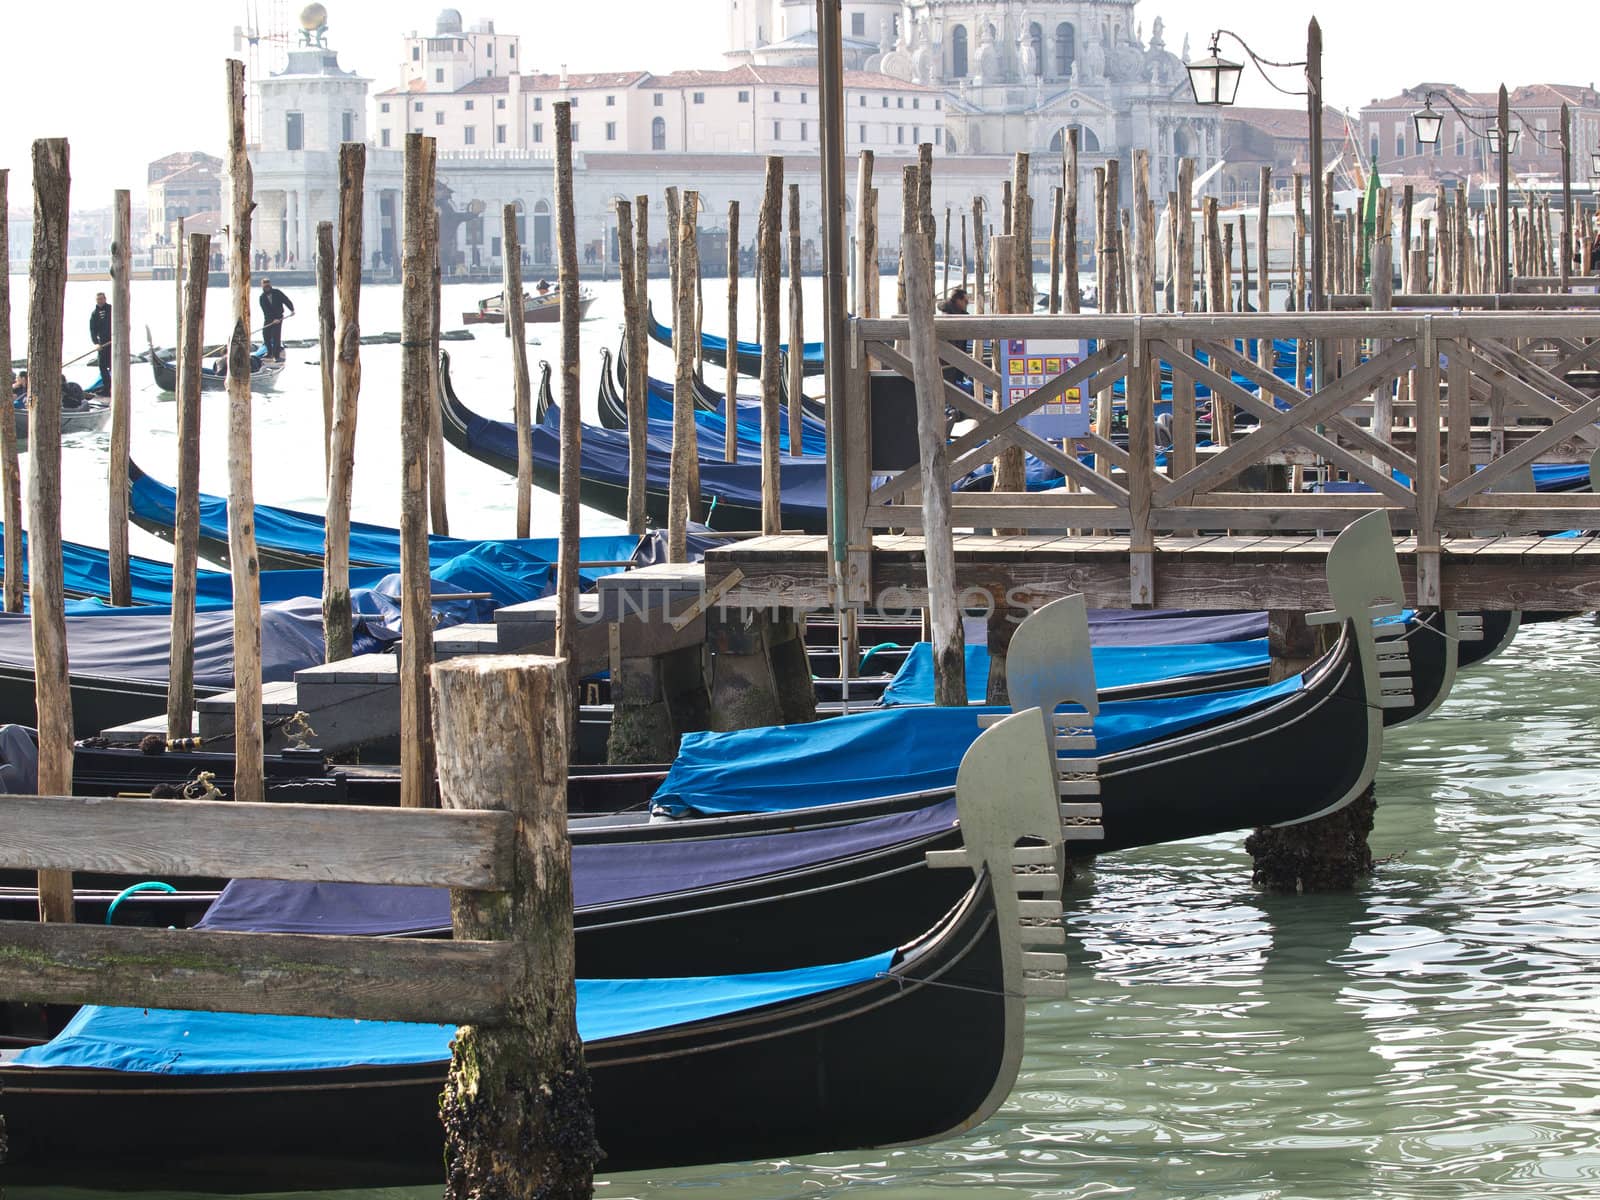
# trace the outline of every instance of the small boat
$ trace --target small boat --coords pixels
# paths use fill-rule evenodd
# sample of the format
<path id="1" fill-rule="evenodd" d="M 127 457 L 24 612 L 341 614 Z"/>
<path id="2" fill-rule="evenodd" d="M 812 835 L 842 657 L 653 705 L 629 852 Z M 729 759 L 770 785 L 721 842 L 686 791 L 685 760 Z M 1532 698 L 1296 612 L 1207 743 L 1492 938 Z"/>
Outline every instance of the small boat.
<path id="1" fill-rule="evenodd" d="M 705 525 L 718 530 L 745 530 L 761 528 L 761 470 L 758 453 L 746 449 L 735 464 L 702 456 L 699 469 Z M 516 434 L 511 422 L 482 416 L 466 406 L 453 391 L 448 352 L 441 353 L 440 390 L 444 438 L 463 452 L 514 477 L 517 459 Z M 627 516 L 629 445 L 627 432 L 585 425 L 582 432 L 580 497 L 583 503 L 619 517 Z M 779 466 L 784 528 L 808 532 L 824 532 L 827 507 L 826 462 L 813 458 L 784 458 Z M 533 425 L 533 474 L 535 484 L 553 492 L 559 490 L 559 408 L 551 403 Z M 646 508 L 651 520 L 663 526 L 668 520 L 671 444 L 653 436 L 648 442 Z"/>
<path id="2" fill-rule="evenodd" d="M 1027 711 L 990 729 L 973 744 L 957 784 L 960 842 L 931 859 L 923 848 L 908 878 L 951 875 L 958 901 L 930 926 L 863 955 L 756 974 L 647 978 L 633 974 L 577 983 L 578 1024 L 606 1170 L 658 1169 L 932 1140 L 968 1130 L 994 1114 L 1014 1085 L 1023 1052 L 1027 997 L 1064 995 L 1059 939 L 1033 926 L 1040 908 L 1059 907 L 1059 877 L 1023 866 L 1060 847 L 1054 774 L 1038 711 Z M 436 1182 L 443 1167 L 438 1102 L 449 1060 L 450 1026 L 87 1006 L 49 1043 L 0 1051 L 0 1114 L 8 1132 L 8 1177 L 20 1183 L 31 1174 L 59 1185 L 112 1168 L 122 1183 L 214 1155 L 257 1190 Z M 713 1121 L 684 1097 L 715 1097 L 719 1116 Z M 1016 851 L 1028 837 L 1044 842 L 1038 851 Z"/>
<path id="3" fill-rule="evenodd" d="M 523 292 L 524 323 L 553 323 L 559 321 L 561 312 L 560 289 L 554 288 L 536 295 Z M 496 293 L 479 301 L 477 309 L 461 314 L 464 324 L 501 324 L 505 322 L 504 293 Z M 580 321 L 586 316 L 596 297 L 592 290 L 585 288 L 580 290 L 578 308 Z"/>
<path id="4" fill-rule="evenodd" d="M 737 344 L 738 372 L 748 375 L 760 375 L 762 348 L 759 343 L 740 340 Z M 711 334 L 701 333 L 701 356 L 704 361 L 726 366 L 728 354 L 727 339 Z M 805 342 L 802 349 L 803 374 L 807 376 L 820 375 L 824 369 L 824 344 L 820 342 Z M 646 327 L 651 339 L 670 349 L 673 344 L 673 330 L 656 319 L 652 302 L 648 307 Z M 786 356 L 790 353 L 788 343 L 782 343 L 779 348 L 781 353 Z"/>
<path id="5" fill-rule="evenodd" d="M 274 362 L 265 358 L 265 347 L 259 347 L 252 354 L 251 391 L 264 394 L 275 390 L 279 377 L 287 364 L 286 360 Z M 177 370 L 173 361 L 162 357 L 156 350 L 147 327 L 148 357 L 157 387 L 162 392 L 175 394 L 177 390 Z M 219 358 L 201 367 L 201 392 L 225 391 L 227 385 L 226 358 Z"/>
<path id="6" fill-rule="evenodd" d="M 86 391 L 85 398 L 74 407 L 61 407 L 61 437 L 97 432 L 104 428 L 111 416 L 111 406 L 108 400 L 92 397 Z M 25 403 L 14 402 L 14 421 L 18 450 L 27 449 L 29 430 L 29 414 Z"/>

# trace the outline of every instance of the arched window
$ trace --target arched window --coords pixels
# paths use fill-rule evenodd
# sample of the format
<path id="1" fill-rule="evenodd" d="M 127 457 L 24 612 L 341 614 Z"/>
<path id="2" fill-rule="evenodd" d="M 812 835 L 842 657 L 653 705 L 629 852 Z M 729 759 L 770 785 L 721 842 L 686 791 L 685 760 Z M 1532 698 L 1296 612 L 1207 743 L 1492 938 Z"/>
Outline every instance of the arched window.
<path id="1" fill-rule="evenodd" d="M 1034 22 L 1029 25 L 1028 38 L 1032 48 L 1036 65 L 1036 74 L 1042 75 L 1044 68 L 1044 46 L 1043 31 L 1040 23 Z"/>
<path id="2" fill-rule="evenodd" d="M 653 119 L 651 127 L 651 150 L 656 151 L 664 151 L 666 147 L 666 127 L 664 118 L 658 116 Z"/>
<path id="3" fill-rule="evenodd" d="M 955 25 L 951 34 L 951 77 L 956 78 L 965 78 L 968 73 L 968 33 L 963 25 Z"/>
<path id="4" fill-rule="evenodd" d="M 1466 152 L 1466 143 L 1465 134 L 1463 128 L 1458 125 L 1455 135 L 1454 144 L 1454 152 L 1456 157 L 1460 158 L 1465 156 Z"/>
<path id="5" fill-rule="evenodd" d="M 1065 78 L 1070 75 L 1075 57 L 1075 39 L 1074 30 L 1071 24 L 1063 22 L 1057 26 L 1055 33 L 1055 73 L 1058 78 Z"/>
<path id="6" fill-rule="evenodd" d="M 1178 129 L 1173 132 L 1173 155 L 1179 158 L 1191 156 L 1193 148 L 1191 137 L 1186 130 Z"/>
<path id="7" fill-rule="evenodd" d="M 1066 131 L 1072 129 L 1078 130 L 1078 143 L 1080 152 L 1097 153 L 1100 149 L 1100 144 L 1098 139 L 1092 131 L 1081 125 L 1074 124 L 1057 130 L 1052 137 L 1049 147 L 1052 152 L 1059 152 L 1065 149 L 1066 143 Z"/>

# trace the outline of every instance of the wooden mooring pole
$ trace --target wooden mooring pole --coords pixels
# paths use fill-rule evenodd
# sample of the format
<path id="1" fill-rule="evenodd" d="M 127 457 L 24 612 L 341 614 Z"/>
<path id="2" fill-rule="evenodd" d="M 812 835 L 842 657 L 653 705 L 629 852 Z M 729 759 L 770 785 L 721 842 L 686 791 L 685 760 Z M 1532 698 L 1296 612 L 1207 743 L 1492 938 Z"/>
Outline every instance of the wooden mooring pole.
<path id="1" fill-rule="evenodd" d="M 725 398 L 724 409 L 725 426 L 724 431 L 725 461 L 731 463 L 737 462 L 739 445 L 737 389 L 738 375 L 738 296 L 740 265 L 739 244 L 739 201 L 730 199 L 728 206 L 727 269 L 727 322 L 726 343 L 729 349 L 726 359 L 724 381 Z"/>
<path id="2" fill-rule="evenodd" d="M 38 794 L 61 796 L 72 795 L 73 726 L 64 611 L 61 529 L 61 381 L 63 325 L 69 227 L 70 153 L 66 139 L 41 139 L 33 142 L 32 165 L 34 208 L 29 274 L 28 360 L 29 368 L 28 424 L 30 457 L 28 531 L 28 577 L 38 734 Z M 69 923 L 75 920 L 71 872 L 51 870 L 37 873 L 40 921 Z M 7 541 L 22 539 L 20 525 L 6 529 Z"/>
<path id="3" fill-rule="evenodd" d="M 323 619 L 326 662 L 348 659 L 353 654 L 349 567 L 349 547 L 355 440 L 361 377 L 359 313 L 363 251 L 362 205 L 364 188 L 365 144 L 348 142 L 340 146 L 340 224 L 336 278 L 337 315 L 334 412 L 329 441 L 323 599 Z"/>
<path id="4" fill-rule="evenodd" d="M 562 101 L 555 103 L 557 243 L 561 341 L 559 500 L 559 555 L 557 567 L 557 616 L 554 644 L 556 656 L 565 660 L 566 694 L 570 704 L 578 694 L 579 662 L 576 646 L 578 623 L 581 453 L 582 441 L 580 394 L 579 331 L 581 301 L 573 183 L 571 102 Z M 673 336 L 680 339 L 687 334 L 684 325 L 677 324 Z M 686 387 L 684 399 L 692 405 L 692 395 Z"/>
<path id="5" fill-rule="evenodd" d="M 691 505 L 698 489 L 694 470 L 696 451 L 693 392 L 697 348 L 686 335 L 675 338 L 676 364 L 673 411 L 673 431 L 669 480 L 668 561 L 678 563 L 687 561 L 686 537 Z M 698 193 L 686 189 L 682 194 L 681 213 L 676 231 L 678 268 L 676 329 L 686 329 L 692 325 L 696 304 L 695 282 L 698 272 L 697 221 Z"/>
<path id="6" fill-rule="evenodd" d="M 114 606 L 127 606 L 132 604 L 129 555 L 129 460 L 131 429 L 131 266 L 132 258 L 131 193 L 126 189 L 117 189 L 114 194 L 113 235 L 111 249 L 112 311 L 111 404 L 110 457 L 108 468 L 108 537 L 109 601 Z"/>
<path id="7" fill-rule="evenodd" d="M 631 414 L 634 406 L 633 342 L 636 330 L 640 324 L 640 314 L 632 213 L 634 208 L 630 201 L 618 200 L 616 205 L 619 251 L 619 274 L 624 310 L 624 360 L 617 365 L 630 417 L 630 450 L 633 439 Z M 631 536 L 642 536 L 646 530 L 642 476 L 636 469 L 630 452 L 627 512 L 628 530 Z"/>
<path id="8" fill-rule="evenodd" d="M 439 1110 L 445 1133 L 445 1193 L 449 1200 L 494 1196 L 515 1200 L 574 1200 L 591 1196 L 594 1166 L 602 1155 L 595 1136 L 591 1088 L 576 1023 L 573 908 L 566 802 L 568 751 L 574 705 L 566 665 L 555 658 L 487 656 L 458 659 L 433 668 L 433 705 L 442 807 L 449 809 L 502 809 L 514 814 L 517 824 L 510 885 L 504 893 L 452 892 L 453 931 L 458 939 L 516 940 L 525 949 L 527 964 L 507 1026 L 460 1026 L 452 1045 L 452 1060 Z"/>
<path id="9" fill-rule="evenodd" d="M 516 516 L 515 520 L 516 538 L 530 538 L 532 479 L 532 426 L 531 387 L 527 355 L 519 239 L 517 232 L 517 208 L 513 202 L 503 206 L 502 218 L 503 306 L 513 365 L 513 425 L 516 432 L 517 464 L 515 487 Z"/>
<path id="10" fill-rule="evenodd" d="M 440 339 L 442 312 L 442 267 L 439 250 L 440 220 L 439 206 L 436 202 L 429 205 L 428 214 L 431 227 L 430 240 L 435 247 L 435 255 L 430 265 L 431 287 L 429 339 L 427 458 L 428 497 L 431 528 L 436 535 L 448 536 L 449 528 L 442 416 L 440 365 Z"/>
<path id="11" fill-rule="evenodd" d="M 629 454 L 628 519 L 630 535 L 643 536 L 647 526 L 646 505 L 647 494 L 646 471 L 648 453 L 647 400 L 648 377 L 647 368 L 648 344 L 644 319 L 648 308 L 648 286 L 650 255 L 648 232 L 649 199 L 645 194 L 635 198 L 636 234 L 635 267 L 636 274 L 632 324 L 627 327 L 628 359 L 628 374 L 625 399 L 629 418 Z"/>
<path id="12" fill-rule="evenodd" d="M 788 244 L 789 272 L 789 348 L 786 356 L 787 374 L 788 425 L 790 454 L 798 454 L 802 435 L 804 360 L 804 336 L 800 220 L 800 196 L 798 183 L 788 186 L 789 208 Z"/>
<path id="13" fill-rule="evenodd" d="M 323 415 L 324 449 L 324 476 L 328 474 L 332 459 L 332 440 L 336 387 L 335 381 L 337 300 L 336 296 L 337 254 L 333 221 L 320 221 L 317 226 L 316 272 L 318 291 L 318 310 L 319 370 Z"/>
<path id="14" fill-rule="evenodd" d="M 264 802 L 263 727 L 259 570 L 254 521 L 252 434 L 250 283 L 251 216 L 254 206 L 251 168 L 247 154 L 244 113 L 244 63 L 230 59 L 226 65 L 229 132 L 226 193 L 229 217 L 229 274 L 233 322 L 227 356 L 229 498 L 228 502 L 229 560 L 233 586 L 235 800 L 242 802 Z"/>
<path id="15" fill-rule="evenodd" d="M 211 248 L 210 234 L 194 234 L 188 256 L 189 276 L 183 324 L 177 341 L 181 349 L 176 365 L 178 465 L 175 498 L 172 604 L 167 721 L 168 738 L 182 738 L 192 735 L 194 715 L 194 615 L 199 534 L 199 500 L 202 351 L 204 347 L 204 315 Z"/>
<path id="16" fill-rule="evenodd" d="M 23 539 L 20 533 L 24 526 L 23 522 L 17 441 L 14 421 L 0 421 L 0 495 L 3 499 L 4 576 L 3 580 L 4 608 L 6 612 L 22 612 L 24 597 Z M 0 386 L 0 395 L 10 396 L 13 381 L 12 368 L 10 275 L 9 269 L 0 272 Z M 9 212 L 9 170 L 0 169 L 0 212 Z M 0 221 L 0 261 L 9 264 L 9 221 Z"/>
<path id="17" fill-rule="evenodd" d="M 761 389 L 762 533 L 769 535 L 781 533 L 781 504 L 779 467 L 781 362 L 778 288 L 782 207 L 783 158 L 775 155 L 767 157 L 763 201 L 759 222 L 757 266 L 761 314 Z"/>

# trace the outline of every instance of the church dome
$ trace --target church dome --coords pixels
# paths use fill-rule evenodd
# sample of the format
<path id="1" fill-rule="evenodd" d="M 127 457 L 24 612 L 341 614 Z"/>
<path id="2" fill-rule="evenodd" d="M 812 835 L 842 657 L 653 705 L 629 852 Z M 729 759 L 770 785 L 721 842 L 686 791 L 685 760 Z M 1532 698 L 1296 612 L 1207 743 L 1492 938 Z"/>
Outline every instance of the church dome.
<path id="1" fill-rule="evenodd" d="M 459 10 L 451 9 L 444 9 L 439 14 L 436 20 L 436 34 L 440 35 L 461 33 L 463 29 L 463 19 Z"/>

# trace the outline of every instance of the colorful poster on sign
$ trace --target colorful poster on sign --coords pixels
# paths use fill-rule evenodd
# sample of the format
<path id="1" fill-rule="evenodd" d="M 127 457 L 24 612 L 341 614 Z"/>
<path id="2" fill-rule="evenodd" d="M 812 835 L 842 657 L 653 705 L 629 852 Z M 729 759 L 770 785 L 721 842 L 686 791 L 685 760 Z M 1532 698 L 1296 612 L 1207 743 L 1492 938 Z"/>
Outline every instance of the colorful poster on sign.
<path id="1" fill-rule="evenodd" d="M 1003 368 L 1001 392 L 1008 405 L 1020 402 L 1081 362 L 1086 355 L 1084 341 L 1076 339 L 1035 339 L 1007 339 L 1001 359 Z M 1088 404 L 1079 386 L 1073 386 L 1023 419 L 1021 425 L 1036 435 L 1053 441 L 1086 436 L 1090 431 Z"/>

